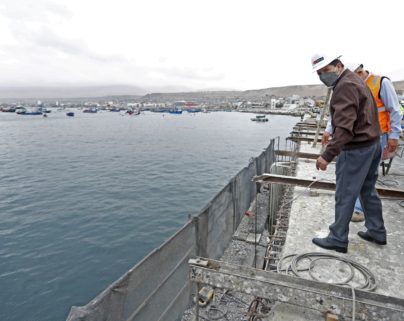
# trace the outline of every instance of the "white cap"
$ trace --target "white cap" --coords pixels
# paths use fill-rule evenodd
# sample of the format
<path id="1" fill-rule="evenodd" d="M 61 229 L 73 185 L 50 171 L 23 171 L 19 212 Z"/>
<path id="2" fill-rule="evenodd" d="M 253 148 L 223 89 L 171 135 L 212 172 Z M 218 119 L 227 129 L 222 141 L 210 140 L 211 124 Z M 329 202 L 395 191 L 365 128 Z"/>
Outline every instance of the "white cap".
<path id="1" fill-rule="evenodd" d="M 348 62 L 344 64 L 346 68 L 353 72 L 355 72 L 357 69 L 362 68 L 363 68 L 363 64 L 356 62 L 352 63 L 354 62 Z"/>
<path id="2" fill-rule="evenodd" d="M 311 60 L 313 71 L 314 72 L 315 72 L 321 69 L 329 64 L 336 59 L 338 59 L 343 55 L 336 56 L 332 55 L 316 54 L 312 56 Z"/>

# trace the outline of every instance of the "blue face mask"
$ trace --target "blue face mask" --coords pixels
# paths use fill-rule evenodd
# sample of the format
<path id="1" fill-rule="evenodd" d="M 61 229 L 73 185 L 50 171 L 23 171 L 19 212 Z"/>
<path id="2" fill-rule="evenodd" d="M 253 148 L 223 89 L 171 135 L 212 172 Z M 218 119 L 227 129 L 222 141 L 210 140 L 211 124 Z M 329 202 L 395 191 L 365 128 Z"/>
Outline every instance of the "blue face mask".
<path id="1" fill-rule="evenodd" d="M 335 84 L 339 76 L 336 72 L 324 72 L 319 75 L 320 80 L 328 87 L 333 87 Z"/>

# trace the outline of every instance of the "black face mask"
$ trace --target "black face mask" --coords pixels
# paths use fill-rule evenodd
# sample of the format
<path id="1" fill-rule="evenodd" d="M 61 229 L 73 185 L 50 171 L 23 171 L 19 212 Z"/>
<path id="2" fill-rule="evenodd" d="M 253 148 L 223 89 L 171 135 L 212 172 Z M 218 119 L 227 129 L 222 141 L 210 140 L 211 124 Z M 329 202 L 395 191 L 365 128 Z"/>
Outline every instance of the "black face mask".
<path id="1" fill-rule="evenodd" d="M 339 76 L 336 72 L 324 72 L 319 75 L 320 80 L 328 87 L 333 87 L 335 84 Z"/>

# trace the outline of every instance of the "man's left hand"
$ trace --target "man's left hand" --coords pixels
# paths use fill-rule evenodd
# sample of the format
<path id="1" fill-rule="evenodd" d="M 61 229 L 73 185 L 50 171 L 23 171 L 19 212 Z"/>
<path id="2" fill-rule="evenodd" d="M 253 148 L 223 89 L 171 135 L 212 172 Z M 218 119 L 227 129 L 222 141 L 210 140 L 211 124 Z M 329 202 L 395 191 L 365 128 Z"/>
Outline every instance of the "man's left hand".
<path id="1" fill-rule="evenodd" d="M 330 137 L 331 133 L 327 132 L 329 131 L 324 131 L 322 138 L 321 144 L 324 146 L 328 144 Z"/>
<path id="2" fill-rule="evenodd" d="M 388 152 L 392 153 L 396 151 L 398 144 L 398 139 L 388 139 L 387 148 L 388 148 Z"/>
<path id="3" fill-rule="evenodd" d="M 317 158 L 316 162 L 316 166 L 317 170 L 321 170 L 325 171 L 326 170 L 329 163 L 330 162 L 328 162 L 321 156 Z"/>

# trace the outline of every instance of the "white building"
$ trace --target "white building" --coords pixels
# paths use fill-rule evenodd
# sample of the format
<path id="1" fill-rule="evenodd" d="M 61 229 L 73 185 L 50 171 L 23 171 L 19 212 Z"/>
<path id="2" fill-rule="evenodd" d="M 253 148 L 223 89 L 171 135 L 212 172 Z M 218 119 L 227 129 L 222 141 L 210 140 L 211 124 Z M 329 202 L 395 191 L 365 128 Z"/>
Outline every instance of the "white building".
<path id="1" fill-rule="evenodd" d="M 315 101 L 313 99 L 309 98 L 305 98 L 303 104 L 306 106 L 310 107 L 314 107 L 315 105 Z"/>

